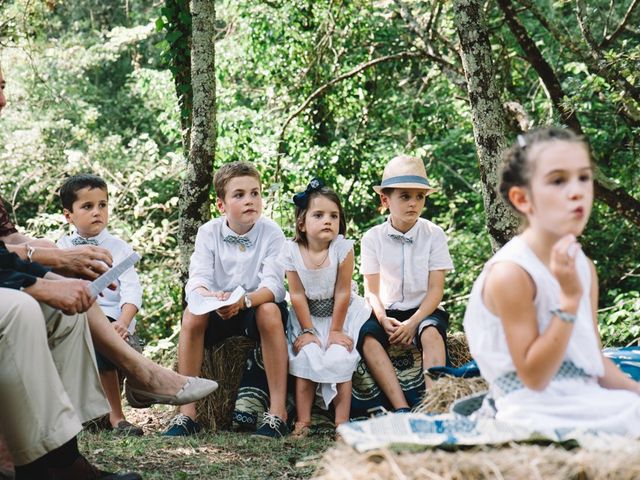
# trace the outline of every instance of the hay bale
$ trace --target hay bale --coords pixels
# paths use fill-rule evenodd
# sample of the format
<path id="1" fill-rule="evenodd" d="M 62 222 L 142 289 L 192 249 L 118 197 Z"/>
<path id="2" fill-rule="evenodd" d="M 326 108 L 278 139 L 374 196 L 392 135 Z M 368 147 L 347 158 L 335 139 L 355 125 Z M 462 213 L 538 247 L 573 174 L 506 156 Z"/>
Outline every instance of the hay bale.
<path id="1" fill-rule="evenodd" d="M 455 332 L 447 336 L 447 343 L 450 360 L 454 368 L 455 367 L 459 367 L 467 363 L 472 360 L 471 353 L 470 355 L 467 339 L 463 332 Z"/>
<path id="2" fill-rule="evenodd" d="M 385 479 L 404 480 L 485 480 L 492 479 L 597 480 L 630 480 L 640 478 L 640 442 L 635 441 L 639 446 L 635 455 L 627 451 L 614 451 L 600 452 L 577 449 L 568 451 L 556 446 L 518 445 L 514 444 L 501 447 L 476 447 L 470 450 L 448 452 L 441 450 L 429 450 L 421 452 L 395 452 L 385 449 L 359 453 L 343 444 L 334 447 L 325 453 L 313 478 L 317 480 L 381 480 Z"/>
<path id="3" fill-rule="evenodd" d="M 415 409 L 415 411 L 425 413 L 445 413 L 449 411 L 451 405 L 454 401 L 469 395 L 487 390 L 488 386 L 487 382 L 482 377 L 468 378 L 460 378 L 445 376 L 435 380 L 431 388 L 426 391 L 425 395 L 420 403 Z"/>
<path id="4" fill-rule="evenodd" d="M 231 425 L 232 414 L 235 404 L 238 389 L 245 366 L 249 351 L 255 347 L 256 341 L 246 337 L 230 337 L 220 344 L 205 350 L 201 376 L 218 382 L 219 388 L 212 394 L 197 402 L 196 406 L 198 421 L 207 429 L 212 431 L 229 429 Z"/>

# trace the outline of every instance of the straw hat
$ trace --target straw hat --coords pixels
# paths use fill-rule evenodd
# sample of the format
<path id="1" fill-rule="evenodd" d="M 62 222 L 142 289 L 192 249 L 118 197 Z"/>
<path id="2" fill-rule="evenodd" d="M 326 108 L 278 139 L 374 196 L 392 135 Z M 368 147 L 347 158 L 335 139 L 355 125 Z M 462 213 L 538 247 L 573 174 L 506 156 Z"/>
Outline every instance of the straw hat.
<path id="1" fill-rule="evenodd" d="M 376 193 L 380 194 L 383 188 L 402 188 L 421 189 L 426 190 L 427 195 L 438 189 L 431 187 L 427 179 L 424 164 L 420 158 L 405 155 L 401 155 L 395 157 L 389 161 L 384 170 L 381 185 L 372 187 Z"/>

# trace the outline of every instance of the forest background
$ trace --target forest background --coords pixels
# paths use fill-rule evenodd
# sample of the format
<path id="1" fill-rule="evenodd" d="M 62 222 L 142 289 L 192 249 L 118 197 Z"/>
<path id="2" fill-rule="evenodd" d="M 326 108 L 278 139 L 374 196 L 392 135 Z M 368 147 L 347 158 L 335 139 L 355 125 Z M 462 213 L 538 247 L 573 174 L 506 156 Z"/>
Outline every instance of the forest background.
<path id="1" fill-rule="evenodd" d="M 485 215 L 487 185 L 491 182 L 478 159 L 478 110 L 467 91 L 469 68 L 459 50 L 460 5 L 465 1 L 223 0 L 215 2 L 215 144 L 214 168 L 233 159 L 254 162 L 264 178 L 265 215 L 279 223 L 289 237 L 293 232 L 291 193 L 304 188 L 312 176 L 319 176 L 342 195 L 348 220 L 348 236 L 358 241 L 368 228 L 385 220 L 371 186 L 378 184 L 385 162 L 401 152 L 424 158 L 429 178 L 440 190 L 429 198 L 423 215 L 445 228 L 456 269 L 446 281 L 445 305 L 452 313 L 453 329 L 459 329 L 471 284 L 492 252 L 490 232 L 497 221 Z M 182 306 L 181 255 L 186 250 L 180 239 L 181 186 L 189 164 L 188 129 L 191 124 L 190 47 L 192 20 L 187 1 L 0 0 L 0 56 L 7 84 L 8 105 L 0 119 L 0 191 L 12 206 L 15 223 L 31 234 L 57 240 L 66 230 L 56 192 L 65 176 L 87 170 L 104 177 L 110 185 L 111 230 L 126 239 L 144 256 L 138 267 L 145 290 L 137 328 L 155 357 L 173 358 Z M 483 19 L 477 30 L 487 32 L 493 71 L 490 81 L 503 109 L 505 138 L 512 142 L 518 132 L 539 125 L 561 122 L 581 130 L 590 142 L 602 185 L 587 232 L 581 240 L 585 252 L 594 259 L 600 276 L 599 320 L 606 345 L 622 346 L 640 338 L 640 86 L 640 13 L 637 0 L 499 0 L 480 3 Z"/>

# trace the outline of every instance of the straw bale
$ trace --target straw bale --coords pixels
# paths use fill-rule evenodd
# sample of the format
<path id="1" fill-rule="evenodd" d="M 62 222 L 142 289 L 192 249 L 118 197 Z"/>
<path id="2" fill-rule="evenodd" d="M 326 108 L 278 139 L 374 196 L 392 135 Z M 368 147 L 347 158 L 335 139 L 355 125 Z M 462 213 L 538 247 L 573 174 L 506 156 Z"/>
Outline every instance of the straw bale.
<path id="1" fill-rule="evenodd" d="M 418 452 L 399 452 L 385 449 L 359 453 L 344 444 L 340 444 L 325 453 L 313 478 L 317 480 L 469 480 L 509 479 L 574 480 L 630 480 L 640 478 L 640 446 L 636 455 L 625 452 L 597 452 L 580 449 L 566 450 L 557 446 L 519 445 L 513 444 L 502 447 L 476 447 L 472 449 L 449 452 L 442 450 L 429 450 Z"/>
<path id="2" fill-rule="evenodd" d="M 219 384 L 219 388 L 212 394 L 197 402 L 196 404 L 198 420 L 205 428 L 212 431 L 229 429 L 238 389 L 245 366 L 249 351 L 254 348 L 256 344 L 254 340 L 244 337 L 232 337 L 219 344 L 205 350 L 201 374 L 203 378 L 213 379 Z"/>
<path id="3" fill-rule="evenodd" d="M 471 353 L 470 355 L 467 339 L 463 332 L 456 332 L 447 335 L 447 344 L 451 363 L 455 367 L 459 367 L 472 360 Z"/>
<path id="4" fill-rule="evenodd" d="M 487 390 L 488 386 L 487 382 L 481 377 L 469 378 L 460 378 L 445 376 L 435 380 L 431 388 L 427 390 L 421 402 L 414 410 L 418 412 L 429 413 L 444 413 L 448 412 L 452 403 L 456 400 L 472 394 Z"/>

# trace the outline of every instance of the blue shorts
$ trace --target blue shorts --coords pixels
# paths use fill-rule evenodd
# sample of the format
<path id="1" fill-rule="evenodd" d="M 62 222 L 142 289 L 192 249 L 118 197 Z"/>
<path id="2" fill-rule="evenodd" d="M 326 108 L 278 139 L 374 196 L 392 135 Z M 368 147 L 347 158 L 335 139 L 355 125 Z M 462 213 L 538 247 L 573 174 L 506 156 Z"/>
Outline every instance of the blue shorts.
<path id="1" fill-rule="evenodd" d="M 240 311 L 237 315 L 226 320 L 223 320 L 216 311 L 210 312 L 208 324 L 204 336 L 204 343 L 206 349 L 232 336 L 243 336 L 251 338 L 259 342 L 260 338 L 259 332 L 256 321 L 255 308 L 249 308 Z M 286 328 L 288 317 L 288 310 L 286 301 L 276 303 L 280 312 L 282 324 L 286 335 Z"/>
<path id="2" fill-rule="evenodd" d="M 422 350 L 422 345 L 420 341 L 420 337 L 425 330 L 430 327 L 435 327 L 442 339 L 445 347 L 446 359 L 446 364 L 449 365 L 449 357 L 446 338 L 446 332 L 448 328 L 449 315 L 445 310 L 437 309 L 420 322 L 418 327 L 416 336 L 414 342 L 419 349 Z M 390 344 L 388 335 L 377 319 L 373 311 L 371 316 L 363 325 L 360 330 L 358 340 L 356 347 L 361 356 L 364 357 L 362 348 L 365 336 L 369 335 L 376 339 L 386 350 Z M 386 315 L 403 322 L 409 319 L 417 310 L 417 308 L 406 310 L 386 310 Z"/>

